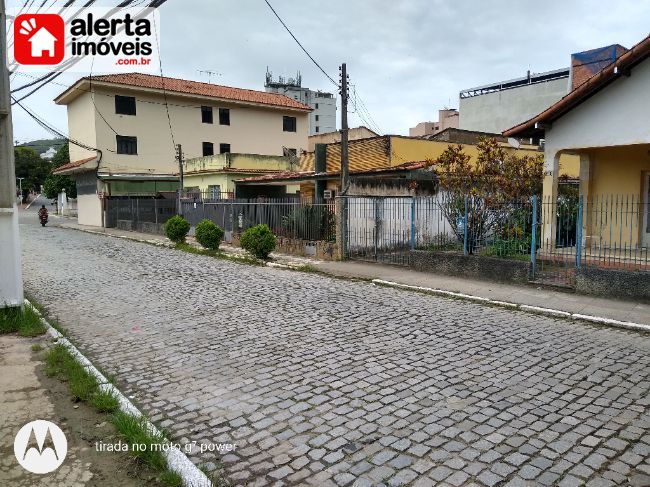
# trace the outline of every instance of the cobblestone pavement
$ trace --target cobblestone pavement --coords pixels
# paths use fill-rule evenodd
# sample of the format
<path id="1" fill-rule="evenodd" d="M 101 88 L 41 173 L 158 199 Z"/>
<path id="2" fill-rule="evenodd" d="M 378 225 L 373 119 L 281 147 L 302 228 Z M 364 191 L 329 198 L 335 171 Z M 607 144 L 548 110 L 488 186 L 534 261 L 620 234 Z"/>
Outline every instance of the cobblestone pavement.
<path id="1" fill-rule="evenodd" d="M 650 336 L 517 312 L 304 273 L 241 265 L 142 244 L 62 229 L 22 225 L 25 285 L 69 330 L 73 339 L 105 372 L 114 373 L 127 393 L 181 442 L 236 442 L 236 451 L 219 457 L 232 484 L 248 485 L 478 485 L 642 485 L 650 471 Z M 196 453 L 194 462 L 212 462 L 211 455 Z"/>

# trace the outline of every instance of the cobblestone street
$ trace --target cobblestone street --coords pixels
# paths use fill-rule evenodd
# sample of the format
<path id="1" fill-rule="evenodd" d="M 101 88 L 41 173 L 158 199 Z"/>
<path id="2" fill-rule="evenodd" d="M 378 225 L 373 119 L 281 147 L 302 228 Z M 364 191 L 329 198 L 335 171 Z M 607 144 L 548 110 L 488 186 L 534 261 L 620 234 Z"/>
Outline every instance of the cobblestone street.
<path id="1" fill-rule="evenodd" d="M 553 485 L 568 486 L 647 485 L 650 473 L 650 336 L 375 286 L 368 283 L 337 280 L 313 274 L 242 265 L 134 242 L 52 227 L 21 224 L 25 288 L 59 320 L 82 351 L 108 374 L 114 374 L 122 390 L 179 442 L 236 442 L 236 451 L 221 456 L 192 454 L 195 463 L 223 464 L 224 473 L 234 485 L 454 485 Z"/>

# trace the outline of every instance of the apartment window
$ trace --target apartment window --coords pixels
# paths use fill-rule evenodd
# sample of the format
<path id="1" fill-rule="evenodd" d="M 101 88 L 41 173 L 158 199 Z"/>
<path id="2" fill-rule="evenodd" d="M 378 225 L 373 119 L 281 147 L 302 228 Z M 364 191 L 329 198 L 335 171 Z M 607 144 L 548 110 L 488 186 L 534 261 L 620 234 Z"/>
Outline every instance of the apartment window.
<path id="1" fill-rule="evenodd" d="M 317 103 L 315 103 L 315 109 L 318 109 L 319 108 L 319 104 Z"/>
<path id="2" fill-rule="evenodd" d="M 231 151 L 231 149 L 230 144 L 225 143 L 221 143 L 220 146 L 220 152 L 221 154 L 226 153 L 230 153 Z"/>
<path id="3" fill-rule="evenodd" d="M 284 116 L 283 119 L 283 131 L 288 132 L 296 132 L 296 117 Z"/>
<path id="4" fill-rule="evenodd" d="M 204 157 L 206 156 L 210 156 L 214 155 L 214 144 L 210 142 L 203 142 L 202 145 L 202 152 Z"/>
<path id="5" fill-rule="evenodd" d="M 213 114 L 212 107 L 205 106 L 201 106 L 201 111 L 202 123 L 212 124 L 213 122 Z"/>
<path id="6" fill-rule="evenodd" d="M 219 111 L 219 124 L 222 125 L 230 125 L 230 109 L 220 108 Z"/>
<path id="7" fill-rule="evenodd" d="M 315 115 L 315 121 L 319 121 L 319 115 Z"/>
<path id="8" fill-rule="evenodd" d="M 131 136 L 126 136 L 116 135 L 117 149 L 117 154 L 137 155 L 137 137 Z"/>
<path id="9" fill-rule="evenodd" d="M 136 102 L 135 97 L 115 95 L 115 114 L 132 115 L 136 115 Z"/>
<path id="10" fill-rule="evenodd" d="M 315 132 L 318 133 L 319 131 L 319 126 L 315 126 Z"/>

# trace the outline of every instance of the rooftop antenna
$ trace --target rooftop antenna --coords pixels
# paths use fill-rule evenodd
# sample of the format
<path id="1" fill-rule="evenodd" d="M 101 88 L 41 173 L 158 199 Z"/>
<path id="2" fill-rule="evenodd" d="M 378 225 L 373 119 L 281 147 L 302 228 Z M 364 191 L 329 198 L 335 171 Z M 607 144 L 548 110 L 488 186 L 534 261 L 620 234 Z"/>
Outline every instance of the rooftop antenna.
<path id="1" fill-rule="evenodd" d="M 218 72 L 210 70 L 197 70 L 198 73 L 202 75 L 207 75 L 208 77 L 208 83 L 211 83 L 211 80 L 212 76 L 221 76 L 222 74 Z"/>

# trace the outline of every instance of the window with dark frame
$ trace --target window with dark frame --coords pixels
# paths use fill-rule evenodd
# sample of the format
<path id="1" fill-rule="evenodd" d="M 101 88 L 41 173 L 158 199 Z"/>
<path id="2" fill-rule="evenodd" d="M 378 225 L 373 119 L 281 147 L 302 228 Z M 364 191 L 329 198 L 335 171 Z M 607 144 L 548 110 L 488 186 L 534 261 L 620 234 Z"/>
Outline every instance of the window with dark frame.
<path id="1" fill-rule="evenodd" d="M 319 131 L 319 126 L 316 126 L 315 128 L 315 132 L 318 133 Z"/>
<path id="2" fill-rule="evenodd" d="M 137 155 L 137 137 L 133 136 L 126 136 L 116 135 L 117 151 L 118 154 L 133 155 Z"/>
<path id="3" fill-rule="evenodd" d="M 296 132 L 296 117 L 287 116 L 283 116 L 283 131 L 288 132 Z"/>
<path id="4" fill-rule="evenodd" d="M 223 108 L 219 108 L 219 124 L 222 125 L 230 125 L 230 109 Z"/>
<path id="5" fill-rule="evenodd" d="M 206 106 L 202 106 L 201 109 L 201 113 L 202 123 L 212 124 L 213 122 L 213 112 L 212 107 Z"/>
<path id="6" fill-rule="evenodd" d="M 202 145 L 202 152 L 204 157 L 206 156 L 210 156 L 214 155 L 214 144 L 211 142 L 203 142 Z"/>
<path id="7" fill-rule="evenodd" d="M 289 156 L 296 156 L 297 154 L 297 149 L 293 148 L 286 148 L 286 155 Z"/>
<path id="8" fill-rule="evenodd" d="M 115 114 L 132 115 L 136 115 L 136 101 L 135 97 L 115 95 Z"/>
<path id="9" fill-rule="evenodd" d="M 315 103 L 315 109 L 318 109 L 319 108 L 319 104 L 317 103 Z"/>
<path id="10" fill-rule="evenodd" d="M 226 143 L 221 143 L 219 147 L 220 147 L 220 153 L 222 154 L 231 152 L 231 148 L 230 144 Z"/>
<path id="11" fill-rule="evenodd" d="M 315 121 L 319 121 L 319 115 L 315 115 Z"/>

